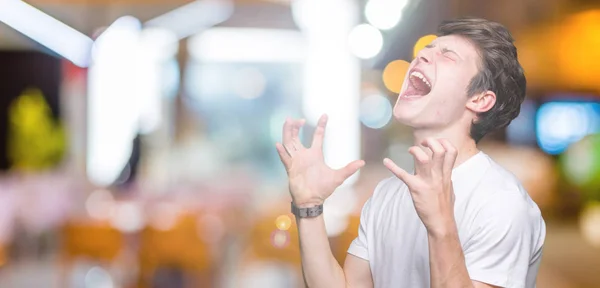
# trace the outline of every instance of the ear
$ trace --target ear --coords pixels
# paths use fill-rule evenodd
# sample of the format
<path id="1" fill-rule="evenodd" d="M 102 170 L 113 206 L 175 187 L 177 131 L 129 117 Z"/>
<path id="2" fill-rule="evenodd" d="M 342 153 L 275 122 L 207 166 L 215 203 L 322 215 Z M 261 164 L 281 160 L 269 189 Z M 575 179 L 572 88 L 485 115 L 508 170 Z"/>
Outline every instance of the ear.
<path id="1" fill-rule="evenodd" d="M 481 93 L 477 94 L 473 96 L 468 100 L 466 104 L 466 108 L 477 114 L 478 113 L 482 113 L 488 111 L 493 107 L 496 102 L 496 94 L 493 92 L 488 90 Z"/>

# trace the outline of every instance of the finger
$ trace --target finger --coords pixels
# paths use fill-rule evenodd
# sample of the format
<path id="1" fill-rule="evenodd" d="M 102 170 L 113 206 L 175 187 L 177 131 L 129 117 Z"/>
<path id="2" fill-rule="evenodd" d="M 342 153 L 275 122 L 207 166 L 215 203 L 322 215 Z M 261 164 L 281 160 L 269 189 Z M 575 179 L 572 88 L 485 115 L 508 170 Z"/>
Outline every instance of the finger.
<path id="1" fill-rule="evenodd" d="M 290 158 L 293 158 L 295 154 L 298 150 L 297 151 L 296 146 L 293 142 L 287 145 L 285 144 L 283 144 L 284 151 L 285 149 L 286 154 L 290 156 Z"/>
<path id="2" fill-rule="evenodd" d="M 444 167 L 445 155 L 446 151 L 444 146 L 436 139 L 432 138 L 427 138 L 420 144 L 428 148 L 432 151 L 432 166 L 433 170 L 438 172 L 442 175 Z"/>
<path id="3" fill-rule="evenodd" d="M 365 161 L 361 160 L 357 160 L 350 163 L 344 167 L 340 169 L 337 170 L 338 178 L 339 182 L 343 182 L 348 178 L 354 174 L 361 168 L 365 165 Z"/>
<path id="4" fill-rule="evenodd" d="M 408 186 L 409 186 L 413 183 L 413 179 L 415 176 L 409 173 L 395 164 L 393 161 L 386 157 L 383 161 L 384 166 L 385 166 L 395 175 L 401 180 Z"/>
<path id="5" fill-rule="evenodd" d="M 281 143 L 277 142 L 276 144 L 276 148 L 279 155 L 281 161 L 284 165 L 286 169 L 286 172 L 289 167 L 291 160 L 291 155 L 286 151 L 284 147 Z"/>
<path id="6" fill-rule="evenodd" d="M 313 136 L 313 141 L 311 147 L 315 147 L 319 149 L 321 149 L 323 144 L 325 131 L 328 119 L 328 116 L 325 114 L 321 116 L 319 120 Z"/>
<path id="7" fill-rule="evenodd" d="M 422 174 L 429 175 L 430 171 L 429 172 L 430 157 L 421 147 L 417 146 L 413 146 L 408 149 L 409 153 L 413 155 L 415 166 L 415 172 L 418 176 L 418 174 L 424 175 Z"/>
<path id="8" fill-rule="evenodd" d="M 292 129 L 293 121 L 291 118 L 287 118 L 283 126 L 283 130 L 282 134 L 283 138 L 283 145 L 289 145 L 292 141 Z"/>
<path id="9" fill-rule="evenodd" d="M 423 148 L 417 146 L 413 146 L 408 149 L 408 152 L 414 156 L 416 162 L 417 162 L 421 164 L 429 164 L 430 162 L 430 158 L 428 154 L 423 150 Z"/>
<path id="10" fill-rule="evenodd" d="M 301 128 L 305 123 L 305 119 L 300 119 L 302 120 L 297 120 L 293 122 L 292 129 L 292 142 L 296 150 L 304 149 L 305 148 L 301 141 L 300 140 L 299 136 L 299 132 Z"/>
<path id="11" fill-rule="evenodd" d="M 449 140 L 445 139 L 441 139 L 440 144 L 444 147 L 446 151 L 444 161 L 443 170 L 446 175 L 451 175 L 453 169 L 457 158 L 458 153 L 457 149 L 453 146 Z"/>

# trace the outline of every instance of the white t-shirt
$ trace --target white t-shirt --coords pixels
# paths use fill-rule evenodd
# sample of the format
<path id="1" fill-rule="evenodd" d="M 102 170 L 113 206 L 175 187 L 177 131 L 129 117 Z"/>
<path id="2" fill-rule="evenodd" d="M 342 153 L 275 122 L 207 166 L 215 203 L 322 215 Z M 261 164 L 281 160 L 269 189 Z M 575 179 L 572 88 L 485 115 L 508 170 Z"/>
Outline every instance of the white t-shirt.
<path id="1" fill-rule="evenodd" d="M 515 176 L 500 166 L 484 153 L 480 152 L 454 169 L 452 177 L 455 196 L 455 217 L 470 279 L 502 287 L 535 287 L 546 231 L 545 224 L 539 209 Z M 379 183 L 373 195 L 365 204 L 362 211 L 358 236 L 351 244 L 348 253 L 369 261 L 375 287 L 430 287 L 430 275 L 428 241 L 426 229 L 417 214 L 408 187 L 396 177 L 391 177 Z"/>

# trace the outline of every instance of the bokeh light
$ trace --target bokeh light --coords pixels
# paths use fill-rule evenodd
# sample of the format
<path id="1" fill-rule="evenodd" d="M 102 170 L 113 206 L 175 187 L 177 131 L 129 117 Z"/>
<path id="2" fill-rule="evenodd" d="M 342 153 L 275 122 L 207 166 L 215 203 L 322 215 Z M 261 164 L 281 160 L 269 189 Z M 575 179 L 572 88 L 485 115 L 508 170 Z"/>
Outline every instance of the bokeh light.
<path id="1" fill-rule="evenodd" d="M 112 226 L 116 228 L 125 233 L 133 233 L 138 231 L 142 229 L 145 223 L 142 210 L 140 204 L 135 202 L 122 202 L 116 204 L 116 208 L 110 220 Z"/>
<path id="2" fill-rule="evenodd" d="M 574 14 L 564 20 L 561 26 L 552 34 L 556 36 L 553 51 L 557 52 L 555 55 L 558 67 L 553 67 L 557 74 L 556 80 L 561 81 L 566 85 L 573 87 L 592 89 L 598 89 L 598 85 L 597 76 L 600 72 L 600 56 L 600 43 L 597 38 L 600 32 L 600 10 L 596 9 L 592 9 Z"/>
<path id="3" fill-rule="evenodd" d="M 275 230 L 271 235 L 271 244 L 275 247 L 281 249 L 287 247 L 290 241 L 290 236 L 288 232 L 286 231 L 279 230 Z"/>
<path id="4" fill-rule="evenodd" d="M 292 222 L 291 218 L 287 215 L 279 215 L 281 216 L 277 217 L 275 223 L 276 223 L 276 227 L 280 230 L 286 231 L 287 230 L 290 228 Z"/>
<path id="5" fill-rule="evenodd" d="M 511 144 L 520 145 L 529 145 L 534 146 L 536 145 L 535 128 L 535 118 L 537 110 L 537 104 L 532 100 L 526 97 L 525 101 L 521 104 L 521 110 L 517 118 L 514 119 L 506 129 L 506 134 L 507 142 Z"/>
<path id="6" fill-rule="evenodd" d="M 582 235 L 585 240 L 590 244 L 595 247 L 600 248 L 600 202 L 589 202 L 584 208 L 581 214 L 580 219 L 580 226 Z"/>
<path id="7" fill-rule="evenodd" d="M 88 197 L 85 203 L 86 210 L 90 217 L 97 220 L 105 220 L 109 219 L 114 211 L 114 199 L 111 193 L 108 190 L 100 189 L 92 192 Z"/>
<path id="8" fill-rule="evenodd" d="M 550 154 L 557 154 L 561 153 L 571 144 L 592 133 L 599 132 L 600 128 L 600 104 L 596 103 L 582 102 L 549 102 L 541 105 L 538 111 L 536 122 L 537 141 L 541 149 Z"/>
<path id="9" fill-rule="evenodd" d="M 349 35 L 348 41 L 351 52 L 357 57 L 363 59 L 369 59 L 375 57 L 380 51 L 383 45 L 383 37 L 380 31 L 376 28 L 368 24 L 360 24 L 353 28 Z"/>
<path id="10" fill-rule="evenodd" d="M 388 98 L 384 96 L 380 95 L 371 95 L 366 97 L 361 101 L 360 106 L 360 121 L 367 127 L 375 129 L 379 129 L 383 127 L 389 123 L 392 117 L 392 107 L 390 102 Z"/>
<path id="11" fill-rule="evenodd" d="M 84 281 L 86 285 L 83 287 L 90 288 L 111 288 L 115 287 L 111 276 L 107 270 L 97 266 L 92 268 L 86 273 Z"/>
<path id="12" fill-rule="evenodd" d="M 155 204 L 155 205 L 151 212 L 148 216 L 150 224 L 153 228 L 162 231 L 167 231 L 173 228 L 176 224 L 180 216 L 181 212 L 181 208 L 177 205 L 173 203 L 165 202 Z"/>
<path id="13" fill-rule="evenodd" d="M 390 29 L 394 27 L 398 24 L 401 19 L 402 15 L 402 10 L 406 5 L 408 1 L 406 0 L 370 0 L 365 7 L 365 16 L 368 22 L 375 27 L 382 30 L 386 30 Z"/>
<path id="14" fill-rule="evenodd" d="M 413 49 L 413 58 L 416 58 L 420 50 L 421 50 L 431 43 L 431 42 L 437 38 L 437 36 L 435 35 L 429 34 L 431 35 L 426 35 L 420 38 L 416 43 Z"/>
<path id="15" fill-rule="evenodd" d="M 600 193 L 598 189 L 600 186 L 600 134 L 594 134 L 586 137 L 571 145 L 560 158 L 561 165 L 566 178 L 570 183 L 583 190 L 587 197 L 600 201 Z"/>
<path id="16" fill-rule="evenodd" d="M 383 72 L 382 79 L 383 77 L 383 82 L 386 88 L 390 91 L 396 93 L 400 93 L 403 83 L 404 79 L 410 65 L 410 63 L 406 61 L 402 60 L 396 60 L 387 64 Z"/>

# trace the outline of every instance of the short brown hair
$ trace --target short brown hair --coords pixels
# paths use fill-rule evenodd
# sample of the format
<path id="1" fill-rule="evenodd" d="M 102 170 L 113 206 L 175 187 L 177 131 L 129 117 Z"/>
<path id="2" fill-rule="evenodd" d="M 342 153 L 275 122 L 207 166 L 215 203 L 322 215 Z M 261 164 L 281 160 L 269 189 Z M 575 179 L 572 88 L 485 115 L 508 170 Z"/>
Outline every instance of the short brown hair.
<path id="1" fill-rule="evenodd" d="M 490 110 L 479 114 L 477 121 L 473 121 L 470 131 L 471 137 L 477 142 L 488 133 L 494 130 L 506 127 L 520 112 L 520 107 L 525 98 L 526 90 L 526 80 L 523 69 L 518 61 L 517 50 L 514 44 L 514 39 L 506 27 L 498 23 L 483 19 L 467 17 L 442 22 L 438 28 L 438 36 L 453 35 L 461 35 L 470 41 L 477 47 L 481 60 L 478 74 L 473 77 L 468 87 L 468 97 L 486 91 L 493 91 L 496 95 L 496 103 Z"/>

